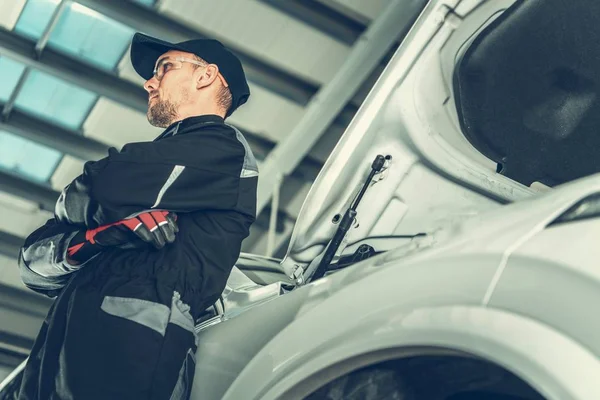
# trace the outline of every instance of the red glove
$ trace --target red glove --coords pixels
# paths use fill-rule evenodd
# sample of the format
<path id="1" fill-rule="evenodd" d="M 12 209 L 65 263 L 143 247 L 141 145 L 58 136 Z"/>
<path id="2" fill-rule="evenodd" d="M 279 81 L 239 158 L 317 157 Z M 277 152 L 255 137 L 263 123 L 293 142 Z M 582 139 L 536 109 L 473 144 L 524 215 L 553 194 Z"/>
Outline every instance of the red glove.
<path id="1" fill-rule="evenodd" d="M 178 228 L 176 224 L 176 214 L 166 211 L 151 211 L 141 213 L 133 217 L 85 231 L 80 231 L 71 241 L 67 252 L 71 260 L 81 263 L 102 251 L 104 247 L 117 247 L 123 249 L 138 248 L 150 244 L 159 249 L 170 243 L 174 242 Z"/>

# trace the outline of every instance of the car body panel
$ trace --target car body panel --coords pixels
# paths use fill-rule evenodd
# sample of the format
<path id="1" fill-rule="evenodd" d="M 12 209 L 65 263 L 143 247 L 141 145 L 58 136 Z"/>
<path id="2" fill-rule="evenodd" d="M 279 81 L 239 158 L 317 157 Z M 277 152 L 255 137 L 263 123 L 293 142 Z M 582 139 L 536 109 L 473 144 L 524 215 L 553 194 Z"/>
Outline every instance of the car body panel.
<path id="1" fill-rule="evenodd" d="M 268 375 L 250 377 L 242 374 L 238 385 L 233 386 L 223 399 L 297 399 L 311 392 L 305 386 L 315 389 L 328 380 L 319 379 L 318 374 L 333 364 L 339 372 L 326 378 L 334 378 L 340 374 L 369 364 L 361 362 L 360 355 L 378 354 L 379 359 L 368 358 L 368 363 L 428 353 L 427 349 L 438 349 L 438 355 L 449 349 L 460 350 L 507 368 L 524 379 L 548 399 L 564 400 L 577 399 L 597 399 L 600 394 L 600 387 L 596 384 L 600 375 L 600 362 L 586 348 L 559 332 L 534 320 L 492 308 L 455 305 L 446 307 L 416 308 L 406 311 L 388 309 L 377 318 L 367 319 L 362 327 L 345 333 L 326 347 L 320 347 L 310 352 L 310 358 L 289 359 L 284 374 L 277 374 L 275 379 Z M 335 328 L 322 319 L 323 329 Z M 303 393 L 295 388 L 305 385 Z M 256 389 L 256 381 L 260 381 L 260 387 Z M 309 385 L 303 381 L 313 379 Z"/>
<path id="2" fill-rule="evenodd" d="M 320 370 L 371 352 L 418 347 L 427 347 L 463 351 L 499 363 L 519 375 L 551 399 L 593 399 L 595 385 L 582 385 L 580 378 L 572 379 L 573 364 L 563 363 L 552 346 L 564 342 L 572 363 L 585 361 L 591 367 L 600 360 L 600 350 L 593 327 L 599 323 L 592 306 L 585 312 L 572 313 L 597 299 L 599 273 L 590 259 L 577 252 L 593 244 L 600 225 L 600 218 L 574 224 L 590 223 L 589 229 L 583 231 L 584 242 L 570 251 L 560 232 L 570 232 L 571 224 L 549 225 L 581 199 L 600 191 L 600 175 L 595 175 L 521 202 L 515 203 L 434 232 L 422 245 L 396 249 L 371 258 L 272 300 L 220 325 L 201 332 L 195 394 L 219 399 L 227 388 L 225 400 L 238 398 L 243 391 L 249 398 L 277 398 Z M 423 320 L 424 328 L 412 332 L 405 318 L 430 312 L 438 316 L 434 321 Z M 554 302 L 570 296 L 560 309 L 548 306 L 551 293 L 561 294 Z M 551 254 L 562 254 L 563 262 L 558 262 Z M 207 396 L 206 386 L 212 381 L 211 396 Z M 543 244 L 547 240 L 554 246 L 551 252 Z M 595 376 L 600 369 L 592 369 L 585 372 Z M 582 271 L 594 279 L 582 280 Z M 474 346 L 479 339 L 482 347 Z M 240 338 L 239 332 L 249 332 Z M 527 336 L 531 330 L 536 336 Z"/>
<path id="3" fill-rule="evenodd" d="M 491 306 L 519 314 L 537 318 L 579 342 L 596 354 L 600 356 L 600 342 L 597 337 L 600 330 L 600 316 L 596 307 L 600 301 L 600 248 L 597 244 L 600 237 L 600 222 L 597 218 L 557 225 L 547 229 L 522 245 L 511 256 L 490 299 Z"/>

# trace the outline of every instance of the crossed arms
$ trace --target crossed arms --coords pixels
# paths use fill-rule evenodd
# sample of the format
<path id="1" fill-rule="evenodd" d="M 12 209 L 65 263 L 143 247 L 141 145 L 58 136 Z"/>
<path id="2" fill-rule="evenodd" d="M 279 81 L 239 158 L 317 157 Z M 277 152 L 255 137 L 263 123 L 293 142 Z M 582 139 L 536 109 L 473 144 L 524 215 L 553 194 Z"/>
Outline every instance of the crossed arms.
<path id="1" fill-rule="evenodd" d="M 54 217 L 28 237 L 20 253 L 19 262 L 22 280 L 31 289 L 53 296 L 68 282 L 72 273 L 80 269 L 102 249 L 89 248 L 90 234 L 96 243 L 124 248 L 139 247 L 148 247 L 148 243 L 155 243 L 155 233 L 161 235 L 165 243 L 175 240 L 176 227 L 174 213 L 184 213 L 207 209 L 227 209 L 233 207 L 237 199 L 240 172 L 214 169 L 220 165 L 238 164 L 236 152 L 222 152 L 220 160 L 214 156 L 210 165 L 200 164 L 198 156 L 189 161 L 180 151 L 182 146 L 194 146 L 189 141 L 194 139 L 183 137 L 178 141 L 137 143 L 125 146 L 121 152 L 111 148 L 107 157 L 96 162 L 86 162 L 83 173 L 64 189 L 57 202 Z M 141 234 L 149 233 L 143 230 L 136 232 L 133 225 L 126 223 L 134 219 L 142 223 L 145 215 L 150 215 L 152 220 L 142 226 L 153 235 L 145 240 Z M 76 252 L 72 248 L 84 243 Z M 72 256 L 81 251 L 79 258 Z"/>

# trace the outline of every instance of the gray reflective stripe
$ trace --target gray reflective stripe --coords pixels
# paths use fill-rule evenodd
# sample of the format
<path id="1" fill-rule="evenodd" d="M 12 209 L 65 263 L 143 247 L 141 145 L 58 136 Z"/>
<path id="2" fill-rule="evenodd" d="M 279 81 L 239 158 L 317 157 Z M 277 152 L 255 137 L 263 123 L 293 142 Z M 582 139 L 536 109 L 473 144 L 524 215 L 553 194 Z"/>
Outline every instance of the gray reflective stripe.
<path id="1" fill-rule="evenodd" d="M 250 177 L 259 176 L 259 175 L 258 171 L 254 171 L 246 169 L 242 169 L 240 176 L 242 178 L 246 178 Z"/>
<path id="2" fill-rule="evenodd" d="M 170 175 L 159 192 L 156 200 L 154 204 L 151 208 L 155 208 L 159 205 L 162 198 L 168 189 L 177 179 L 181 174 L 185 168 L 185 166 L 176 165 L 173 169 Z"/>
<path id="3" fill-rule="evenodd" d="M 179 121 L 176 126 L 175 126 L 172 134 L 173 136 L 177 134 L 180 126 L 181 125 L 181 121 Z"/>
<path id="4" fill-rule="evenodd" d="M 124 318 L 138 323 L 154 330 L 164 336 L 169 319 L 170 309 L 165 305 L 141 299 L 118 297 L 106 296 L 102 302 L 101 309 L 107 313 L 115 316 Z"/>
<path id="5" fill-rule="evenodd" d="M 175 126 L 168 131 L 164 133 L 163 137 L 166 137 L 170 135 L 173 136 L 178 133 L 179 128 L 181 124 L 181 121 L 179 121 Z"/>
<path id="6" fill-rule="evenodd" d="M 196 344 L 197 346 L 197 336 L 194 328 L 195 326 L 193 318 L 190 312 L 190 306 L 182 302 L 180 298 L 180 294 L 175 291 L 172 300 L 171 310 L 171 314 L 168 322 L 180 326 L 180 327 L 189 331 L 194 335 Z"/>
<path id="7" fill-rule="evenodd" d="M 241 132 L 234 126 L 228 125 L 235 130 L 237 140 L 244 146 L 245 152 L 244 160 L 242 169 L 240 175 L 241 178 L 257 177 L 259 174 L 258 165 L 251 149 L 245 138 Z"/>
<path id="8" fill-rule="evenodd" d="M 179 372 L 179 376 L 171 396 L 170 395 L 170 400 L 187 400 L 189 397 L 191 391 L 193 380 L 195 365 L 196 362 L 194 352 L 190 349 L 189 349 L 184 360 L 181 368 Z"/>

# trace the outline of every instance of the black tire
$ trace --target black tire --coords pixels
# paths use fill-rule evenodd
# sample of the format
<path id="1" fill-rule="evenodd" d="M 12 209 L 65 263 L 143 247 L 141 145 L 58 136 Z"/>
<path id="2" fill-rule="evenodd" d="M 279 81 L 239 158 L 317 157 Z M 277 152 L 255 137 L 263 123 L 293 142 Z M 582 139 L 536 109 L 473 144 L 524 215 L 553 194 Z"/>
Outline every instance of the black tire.
<path id="1" fill-rule="evenodd" d="M 390 369 L 373 368 L 356 371 L 341 377 L 327 384 L 304 399 L 306 400 L 415 400 L 414 392 L 401 376 L 395 371 Z"/>

